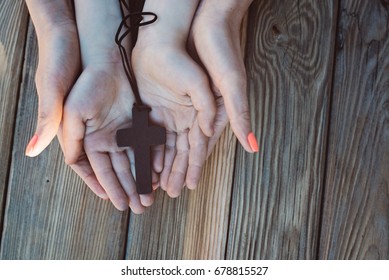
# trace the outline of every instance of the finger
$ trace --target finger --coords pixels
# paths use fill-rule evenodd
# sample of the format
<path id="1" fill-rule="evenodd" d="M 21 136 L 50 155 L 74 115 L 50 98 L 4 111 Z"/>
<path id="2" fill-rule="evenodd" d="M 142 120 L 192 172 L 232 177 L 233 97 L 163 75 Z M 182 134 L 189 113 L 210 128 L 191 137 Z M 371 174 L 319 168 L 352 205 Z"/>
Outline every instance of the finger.
<path id="1" fill-rule="evenodd" d="M 251 123 L 249 107 L 246 92 L 246 79 L 241 74 L 231 73 L 231 75 L 227 75 L 220 83 L 218 86 L 224 99 L 225 106 L 227 115 L 228 115 L 232 130 L 246 151 L 251 152 L 258 152 L 258 146 L 256 138 L 251 129 Z"/>
<path id="2" fill-rule="evenodd" d="M 189 155 L 189 163 L 187 172 L 186 177 L 186 184 L 189 189 L 194 189 L 197 187 L 201 177 L 202 168 L 207 157 L 208 145 L 208 137 L 204 135 L 198 125 L 197 121 L 196 121 L 189 132 L 189 136 L 188 134 L 190 148 Z"/>
<path id="3" fill-rule="evenodd" d="M 176 155 L 176 140 L 177 136 L 176 133 L 172 132 L 167 132 L 166 137 L 166 139 L 164 161 L 163 169 L 160 176 L 160 185 L 162 189 L 166 191 L 168 183 L 170 173 L 173 165 L 174 159 Z"/>
<path id="4" fill-rule="evenodd" d="M 187 169 L 188 167 L 189 153 L 188 132 L 183 132 L 178 135 L 176 144 L 177 154 L 176 154 L 169 178 L 167 186 L 167 192 L 170 197 L 174 198 L 179 196 L 184 185 Z"/>
<path id="5" fill-rule="evenodd" d="M 189 90 L 189 94 L 191 98 L 194 108 L 198 111 L 198 116 L 197 116 L 200 127 L 206 136 L 210 137 L 214 134 L 214 121 L 216 114 L 216 106 L 213 94 L 211 90 L 208 78 L 199 66 L 192 61 L 193 66 L 193 70 L 190 79 L 187 81 L 190 85 Z"/>
<path id="6" fill-rule="evenodd" d="M 209 157 L 214 147 L 221 136 L 224 130 L 228 123 L 228 119 L 225 108 L 224 103 L 223 97 L 221 96 L 220 96 L 216 98 L 217 109 L 217 113 L 215 121 L 215 132 L 208 142 L 208 149 L 207 147 L 208 152 L 207 157 Z"/>
<path id="7" fill-rule="evenodd" d="M 141 204 L 146 207 L 150 207 L 154 202 L 154 194 L 153 192 L 149 194 L 143 194 L 139 195 L 140 197 Z"/>
<path id="8" fill-rule="evenodd" d="M 164 154 L 164 145 L 157 145 L 152 147 L 152 154 L 153 168 L 156 173 L 160 173 L 161 172 L 163 168 Z"/>
<path id="9" fill-rule="evenodd" d="M 143 206 L 147 207 L 151 206 L 154 202 L 154 192 L 152 192 L 148 194 L 140 194 L 140 200 Z M 153 174 L 155 174 L 155 173 L 152 169 L 151 173 L 152 177 L 152 189 L 153 187 Z"/>
<path id="10" fill-rule="evenodd" d="M 125 152 L 127 152 L 127 156 L 129 160 L 130 165 L 131 175 L 133 179 L 134 177 L 132 174 L 136 174 L 135 171 L 135 159 L 133 150 L 130 148 Z M 150 206 L 153 204 L 154 200 L 154 193 L 152 193 L 148 195 L 140 195 L 140 200 L 142 205 L 146 207 Z M 157 173 L 155 173 L 152 169 L 152 187 L 154 191 L 159 185 L 159 177 Z"/>
<path id="11" fill-rule="evenodd" d="M 129 204 L 128 198 L 121 185 L 117 177 L 114 172 L 110 157 L 107 153 L 89 151 L 86 148 L 86 151 L 89 161 L 97 179 L 105 190 L 109 198 L 114 205 L 118 210 L 123 211 L 127 209 Z"/>
<path id="12" fill-rule="evenodd" d="M 132 211 L 137 214 L 143 213 L 145 209 L 144 208 L 141 202 L 141 200 L 136 190 L 136 184 L 131 172 L 130 162 L 125 152 L 119 152 L 117 153 L 110 153 L 111 160 L 113 169 L 121 186 L 122 186 L 128 198 L 128 203 Z"/>
<path id="13" fill-rule="evenodd" d="M 152 171 L 152 186 L 153 190 L 155 190 L 160 186 L 159 179 L 160 178 L 159 174 L 154 171 Z"/>
<path id="14" fill-rule="evenodd" d="M 89 161 L 85 154 L 78 159 L 77 163 L 70 165 L 73 171 L 77 172 L 76 173 L 97 196 L 105 200 L 109 199 L 104 189 L 98 181 L 89 162 Z M 63 151 L 63 144 L 62 127 L 60 126 L 57 136 L 61 147 Z"/>
<path id="15" fill-rule="evenodd" d="M 85 124 L 83 121 L 83 117 L 78 109 L 76 104 L 73 104 L 71 100 L 67 100 L 69 101 L 65 104 L 62 124 L 63 130 L 63 150 L 65 158 L 65 162 L 70 165 L 76 163 L 79 157 L 84 153 L 84 149 L 83 144 L 84 144 L 85 128 Z"/>
<path id="16" fill-rule="evenodd" d="M 39 96 L 38 114 L 38 118 L 37 125 L 34 135 L 29 142 L 26 148 L 25 154 L 30 157 L 34 157 L 40 154 L 51 142 L 57 133 L 61 121 L 62 115 L 62 108 L 63 96 L 57 92 L 53 91 L 51 95 L 41 93 Z"/>
<path id="17" fill-rule="evenodd" d="M 108 196 L 104 189 L 98 181 L 89 162 L 87 158 L 85 156 L 85 159 L 81 158 L 77 163 L 69 165 L 75 173 L 81 178 L 92 191 L 94 193 L 99 197 L 107 201 L 108 197 Z"/>

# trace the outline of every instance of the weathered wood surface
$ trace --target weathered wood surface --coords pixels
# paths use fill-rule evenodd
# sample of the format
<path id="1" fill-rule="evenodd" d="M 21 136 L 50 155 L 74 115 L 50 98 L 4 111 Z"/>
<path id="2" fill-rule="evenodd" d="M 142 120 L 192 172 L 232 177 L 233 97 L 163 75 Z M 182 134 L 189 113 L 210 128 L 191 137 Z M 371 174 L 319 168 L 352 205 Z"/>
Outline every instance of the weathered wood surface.
<path id="1" fill-rule="evenodd" d="M 235 167 L 232 205 L 227 255 L 227 259 L 316 259 L 320 222 L 321 196 L 323 184 L 327 130 L 327 121 L 329 112 L 333 55 L 333 41 L 336 29 L 337 1 L 266 1 L 258 0 L 253 3 L 250 10 L 246 61 L 249 84 L 249 93 L 254 130 L 259 139 L 260 151 L 257 155 L 247 154 L 239 147 Z"/>
<path id="2" fill-rule="evenodd" d="M 259 138 L 260 154 L 250 156 L 239 147 L 236 154 L 236 141 L 230 129 L 226 131 L 205 168 L 200 187 L 195 191 L 184 191 L 178 199 L 170 199 L 161 191 L 157 192 L 155 204 L 142 215 L 117 212 L 110 204 L 95 197 L 78 177 L 64 163 L 58 143 L 54 141 L 42 155 L 33 159 L 24 157 L 24 149 L 35 128 L 37 109 L 34 78 L 37 61 L 37 43 L 31 22 L 27 34 L 28 16 L 23 1 L 0 1 L 0 107 L 0 146 L 2 167 L 0 171 L 0 203 L 6 203 L 5 208 L 0 207 L 0 221 L 4 216 L 0 252 L 0 259 L 290 259 L 388 259 L 389 255 L 389 135 L 388 131 L 389 105 L 389 57 L 388 4 L 380 0 L 273 1 L 255 0 L 250 10 L 246 60 L 251 108 L 255 133 Z"/>
<path id="3" fill-rule="evenodd" d="M 54 141 L 45 152 L 38 157 L 32 159 L 24 156 L 24 149 L 35 129 L 37 110 L 37 97 L 35 91 L 34 78 L 37 61 L 37 43 L 34 30 L 31 23 L 29 27 L 24 68 L 22 79 L 21 93 L 17 115 L 10 176 L 1 246 L 0 259 L 119 259 L 124 257 L 128 213 L 121 213 L 114 209 L 109 202 L 105 202 L 95 197 L 73 171 L 65 165 L 58 142 Z"/>
<path id="4" fill-rule="evenodd" d="M 323 220 L 320 248 L 320 259 L 389 259 L 389 35 L 388 22 L 389 6 L 387 1 L 369 1 L 341 0 L 336 48 L 336 56 L 329 145 Z"/>
<path id="5" fill-rule="evenodd" d="M 212 154 L 205 167 L 200 185 L 195 191 L 184 190 L 179 198 L 171 199 L 162 191 L 158 191 L 155 204 L 143 215 L 131 216 L 128 233 L 127 252 L 126 259 L 224 259 L 224 253 L 227 236 L 229 207 L 233 171 L 236 140 L 233 138 L 231 130 L 227 129 Z"/>
<path id="6" fill-rule="evenodd" d="M 0 167 L 0 233 L 3 217 L 3 206 L 5 202 L 5 195 L 7 187 L 7 177 L 9 173 L 13 134 L 15 122 L 14 118 L 18 100 L 18 96 L 24 51 L 28 20 L 28 13 L 23 1 L 0 1 Z"/>

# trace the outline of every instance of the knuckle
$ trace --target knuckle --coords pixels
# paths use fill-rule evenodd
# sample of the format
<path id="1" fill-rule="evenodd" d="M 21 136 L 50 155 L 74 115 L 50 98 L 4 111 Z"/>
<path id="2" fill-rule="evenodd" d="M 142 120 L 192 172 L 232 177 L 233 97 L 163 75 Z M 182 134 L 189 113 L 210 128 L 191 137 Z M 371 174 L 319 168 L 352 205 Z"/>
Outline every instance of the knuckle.
<path id="1" fill-rule="evenodd" d="M 38 114 L 37 120 L 39 128 L 40 127 L 47 127 L 47 129 L 52 130 L 57 129 L 59 125 L 60 120 L 58 120 L 58 117 L 54 115 L 50 112 L 44 111 L 40 111 Z"/>
<path id="2" fill-rule="evenodd" d="M 246 125 L 250 123 L 251 119 L 249 110 L 246 108 L 240 111 L 235 113 L 230 120 L 231 124 L 234 125 Z"/>
<path id="3" fill-rule="evenodd" d="M 38 114 L 38 123 L 44 124 L 48 122 L 49 122 L 50 118 L 50 114 L 46 111 L 42 110 L 40 110 Z"/>
<path id="4" fill-rule="evenodd" d="M 74 157 L 68 156 L 70 155 L 65 154 L 64 159 L 66 165 L 70 166 L 70 167 L 76 163 L 76 159 L 75 161 Z"/>

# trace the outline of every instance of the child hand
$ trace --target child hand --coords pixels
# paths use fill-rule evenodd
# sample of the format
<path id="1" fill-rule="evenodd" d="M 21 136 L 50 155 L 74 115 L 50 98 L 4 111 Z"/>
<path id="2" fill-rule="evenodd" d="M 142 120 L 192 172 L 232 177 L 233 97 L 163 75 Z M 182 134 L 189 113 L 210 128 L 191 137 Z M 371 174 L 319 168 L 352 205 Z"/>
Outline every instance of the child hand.
<path id="1" fill-rule="evenodd" d="M 131 88 L 124 72 L 118 48 L 113 39 L 121 19 L 119 3 L 105 0 L 75 0 L 78 33 L 80 38 L 82 62 L 84 70 L 74 86 L 65 104 L 61 139 L 66 161 L 84 180 L 93 191 L 103 198 L 107 196 L 118 209 L 125 210 L 129 205 L 136 214 L 144 211 L 144 207 L 153 204 L 153 195 L 137 195 L 135 184 L 131 171 L 132 154 L 130 150 L 118 148 L 115 138 L 116 130 L 131 126 L 131 117 L 134 100 Z"/>
<path id="2" fill-rule="evenodd" d="M 196 62 L 190 57 L 185 48 L 190 26 L 198 1 L 184 1 L 174 0 L 162 1 L 150 0 L 145 3 L 144 11 L 152 11 L 158 15 L 158 20 L 151 25 L 140 28 L 137 43 L 132 54 L 132 64 L 137 80 L 141 95 L 143 101 L 152 108 L 151 117 L 153 121 L 165 127 L 168 131 L 164 160 L 163 162 L 163 151 L 156 153 L 161 171 L 160 182 L 161 187 L 172 197 L 177 197 L 180 193 L 185 181 L 188 187 L 192 189 L 196 187 L 200 178 L 202 168 L 207 156 L 208 137 L 212 136 L 214 132 L 214 124 L 216 112 L 215 100 L 206 74 Z M 173 4 L 175 8 L 171 10 Z"/>
<path id="3" fill-rule="evenodd" d="M 115 63 L 92 64 L 86 67 L 70 93 L 65 105 L 63 123 L 63 145 L 66 161 L 72 168 L 84 177 L 87 184 L 100 196 L 105 193 L 118 210 L 125 210 L 129 207 L 136 213 L 144 212 L 144 207 L 153 204 L 153 195 L 137 195 L 135 182 L 131 172 L 132 151 L 128 149 L 118 148 L 115 138 L 116 130 L 131 126 L 131 111 L 134 100 L 130 87 L 123 73 L 121 64 Z M 84 176 L 89 172 L 89 176 Z"/>

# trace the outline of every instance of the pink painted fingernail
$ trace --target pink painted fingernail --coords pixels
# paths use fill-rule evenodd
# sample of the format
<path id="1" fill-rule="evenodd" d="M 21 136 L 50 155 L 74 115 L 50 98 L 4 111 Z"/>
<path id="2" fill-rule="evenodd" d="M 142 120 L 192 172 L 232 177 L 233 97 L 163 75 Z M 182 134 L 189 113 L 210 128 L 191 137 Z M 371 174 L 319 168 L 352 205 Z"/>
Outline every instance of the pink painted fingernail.
<path id="1" fill-rule="evenodd" d="M 36 144 L 38 140 L 38 136 L 36 133 L 31 139 L 26 148 L 25 155 L 27 156 L 31 156 L 29 157 L 33 156 L 31 154 L 33 151 Z"/>
<path id="2" fill-rule="evenodd" d="M 256 138 L 253 132 L 250 132 L 247 137 L 247 139 L 251 148 L 254 152 L 258 152 L 259 150 L 258 143 Z"/>

